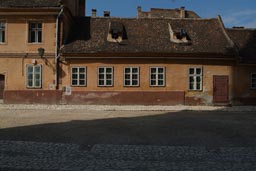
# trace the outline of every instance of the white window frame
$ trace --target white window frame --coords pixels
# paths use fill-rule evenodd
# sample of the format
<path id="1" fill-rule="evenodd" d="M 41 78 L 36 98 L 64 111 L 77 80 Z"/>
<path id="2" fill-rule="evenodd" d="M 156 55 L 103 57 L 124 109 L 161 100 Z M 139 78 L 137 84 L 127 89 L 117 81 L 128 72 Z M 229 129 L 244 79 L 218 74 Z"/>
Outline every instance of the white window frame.
<path id="1" fill-rule="evenodd" d="M 6 43 L 6 24 L 7 26 L 6 21 L 0 20 L 0 34 L 1 34 L 3 38 L 1 38 L 5 40 L 2 40 L 4 41 L 0 40 L 0 44 L 2 44 Z"/>
<path id="2" fill-rule="evenodd" d="M 109 87 L 113 86 L 114 80 L 114 68 L 112 67 L 98 67 L 98 80 L 97 78 L 98 83 L 98 87 Z M 111 69 L 111 73 L 107 73 L 108 68 L 109 69 Z M 101 68 L 102 69 L 105 71 L 102 73 L 100 73 Z M 108 75 L 112 76 L 110 77 L 112 78 L 107 78 Z M 103 78 L 100 78 L 100 75 L 103 75 Z M 103 81 L 103 84 L 100 84 L 100 81 Z M 111 84 L 108 84 L 108 81 L 111 81 Z"/>
<path id="3" fill-rule="evenodd" d="M 29 21 L 28 24 L 28 43 L 32 43 L 33 45 L 33 43 L 37 44 L 38 43 L 42 43 L 43 41 L 43 22 L 39 21 Z M 32 39 L 32 32 L 35 32 L 35 39 L 34 41 L 30 40 Z M 39 41 L 39 32 L 41 32 L 41 41 Z M 37 26 L 35 28 L 31 28 L 33 23 L 34 24 Z M 40 24 L 41 24 L 41 28 L 37 25 Z"/>
<path id="4" fill-rule="evenodd" d="M 87 85 L 87 67 L 71 67 L 71 86 L 76 87 L 82 87 Z M 77 69 L 77 73 L 75 73 L 74 74 L 73 69 Z M 73 84 L 74 79 L 75 80 L 77 81 L 77 84 Z M 78 77 L 76 79 L 72 77 L 75 75 Z M 80 81 L 84 81 L 84 84 L 81 84 Z M 82 74 L 83 76 L 84 74 L 84 78 L 80 78 Z M 84 69 L 84 72 L 81 72 L 82 69 Z"/>
<path id="5" fill-rule="evenodd" d="M 150 86 L 155 87 L 165 87 L 166 81 L 166 71 L 165 67 L 150 67 Z M 156 69 L 156 73 L 152 73 L 152 69 Z M 159 73 L 159 69 L 163 69 L 163 73 Z M 156 75 L 156 78 L 154 79 L 152 79 L 152 75 Z M 163 84 L 162 85 L 158 83 L 160 82 L 158 81 L 163 81 Z M 152 81 L 155 81 L 156 83 L 154 86 L 152 83 Z M 163 75 L 163 78 L 162 79 L 158 77 L 161 75 Z"/>
<path id="6" fill-rule="evenodd" d="M 255 73 L 251 73 L 251 89 L 256 89 L 256 71 Z"/>
<path id="7" fill-rule="evenodd" d="M 138 87 L 140 84 L 140 68 L 138 67 L 124 67 L 124 86 L 127 87 Z M 133 72 L 134 69 L 137 69 L 137 72 Z M 130 70 L 127 74 L 126 70 L 128 69 Z M 137 76 L 137 78 L 132 77 L 134 76 Z M 131 83 L 127 84 L 127 82 L 128 81 Z M 130 78 L 126 78 L 127 75 Z M 137 82 L 137 84 L 133 84 L 136 82 Z"/>
<path id="8" fill-rule="evenodd" d="M 189 67 L 188 72 L 188 89 L 191 91 L 202 91 L 203 89 L 203 68 L 201 67 Z M 199 68 L 200 70 L 200 74 L 196 74 L 198 73 L 196 72 Z M 191 83 L 191 79 L 192 77 L 194 81 L 193 82 L 193 83 Z M 200 87 L 198 89 L 197 87 L 198 83 Z M 190 73 L 191 70 L 193 70 L 193 73 Z M 200 78 L 200 81 L 197 80 L 197 78 Z M 191 88 L 191 85 L 193 84 L 193 88 Z"/>
<path id="9" fill-rule="evenodd" d="M 26 67 L 26 84 L 27 88 L 33 88 L 38 89 L 42 88 L 42 65 L 33 65 L 27 64 Z M 30 66 L 32 68 L 32 72 L 30 74 L 29 71 Z M 39 72 L 36 72 L 36 68 L 39 68 Z M 39 81 L 39 85 L 36 85 L 37 81 Z M 31 74 L 32 78 L 30 79 L 29 77 Z M 37 77 L 38 74 L 39 76 L 39 78 L 35 78 Z M 31 84 L 32 83 L 30 86 L 30 80 L 31 82 L 32 80 Z"/>

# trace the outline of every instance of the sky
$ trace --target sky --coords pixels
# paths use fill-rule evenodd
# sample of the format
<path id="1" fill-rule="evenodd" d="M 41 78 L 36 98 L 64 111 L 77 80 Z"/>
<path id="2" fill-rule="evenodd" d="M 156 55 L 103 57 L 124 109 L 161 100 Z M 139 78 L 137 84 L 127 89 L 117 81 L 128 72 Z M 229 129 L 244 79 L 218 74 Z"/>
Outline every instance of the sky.
<path id="1" fill-rule="evenodd" d="M 97 16 L 102 16 L 104 11 L 111 11 L 111 16 L 120 17 L 136 17 L 137 11 L 137 6 L 141 6 L 143 11 L 148 11 L 152 8 L 169 8 L 173 9 L 175 8 L 179 8 L 184 5 L 186 9 L 194 11 L 203 18 L 215 18 L 219 15 L 221 16 L 225 26 L 229 28 L 235 26 L 243 26 L 247 28 L 256 28 L 256 0 L 87 0 L 86 13 L 89 17 L 91 14 L 91 9 L 96 7 L 97 11 Z"/>

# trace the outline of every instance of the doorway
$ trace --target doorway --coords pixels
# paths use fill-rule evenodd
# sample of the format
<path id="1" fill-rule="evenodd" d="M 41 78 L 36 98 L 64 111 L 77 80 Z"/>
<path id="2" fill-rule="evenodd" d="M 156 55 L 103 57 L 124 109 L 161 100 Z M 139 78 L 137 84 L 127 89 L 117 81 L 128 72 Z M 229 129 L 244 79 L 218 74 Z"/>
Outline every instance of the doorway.
<path id="1" fill-rule="evenodd" d="M 229 77 L 227 76 L 213 76 L 213 102 L 216 103 L 228 103 L 229 101 L 229 86 L 228 88 L 229 82 Z"/>
<path id="2" fill-rule="evenodd" d="M 5 75 L 1 75 L 0 73 L 0 99 L 3 99 L 4 94 L 5 82 Z"/>

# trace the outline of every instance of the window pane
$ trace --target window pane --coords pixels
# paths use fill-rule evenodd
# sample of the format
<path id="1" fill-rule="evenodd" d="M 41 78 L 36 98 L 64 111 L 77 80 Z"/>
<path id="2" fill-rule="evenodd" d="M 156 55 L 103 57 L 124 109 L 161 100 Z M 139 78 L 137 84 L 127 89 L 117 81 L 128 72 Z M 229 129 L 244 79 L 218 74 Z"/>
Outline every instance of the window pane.
<path id="1" fill-rule="evenodd" d="M 72 68 L 72 73 L 77 73 L 78 72 L 78 68 Z"/>
<path id="2" fill-rule="evenodd" d="M 39 66 L 35 66 L 35 71 L 36 73 L 40 73 L 41 71 L 41 67 Z"/>
<path id="3" fill-rule="evenodd" d="M 35 32 L 33 31 L 31 32 L 30 33 L 30 42 L 32 42 L 32 43 L 36 41 L 35 39 L 36 35 L 35 37 Z"/>
<path id="4" fill-rule="evenodd" d="M 28 74 L 28 78 L 29 80 L 33 80 L 33 74 Z"/>
<path id="5" fill-rule="evenodd" d="M 138 79 L 138 75 L 133 74 L 132 77 L 132 79 Z"/>
<path id="6" fill-rule="evenodd" d="M 80 80 L 79 83 L 79 85 L 85 85 L 85 80 Z"/>
<path id="7" fill-rule="evenodd" d="M 106 79 L 112 79 L 112 74 L 107 74 L 106 77 Z"/>
<path id="8" fill-rule="evenodd" d="M 125 68 L 125 73 L 130 73 L 130 68 Z"/>
<path id="9" fill-rule="evenodd" d="M 42 23 L 37 23 L 37 28 L 41 29 L 42 27 Z"/>
<path id="10" fill-rule="evenodd" d="M 42 42 L 42 32 L 40 30 L 37 35 L 38 37 L 37 38 L 37 42 Z"/>
<path id="11" fill-rule="evenodd" d="M 85 74 L 80 74 L 79 77 L 81 79 L 85 79 Z"/>
<path id="12" fill-rule="evenodd" d="M 34 23 L 30 23 L 30 28 L 32 29 L 36 28 L 36 24 Z"/>
<path id="13" fill-rule="evenodd" d="M 189 89 L 192 90 L 194 90 L 194 84 L 190 84 L 190 85 Z"/>
<path id="14" fill-rule="evenodd" d="M 5 33 L 6 32 L 2 31 L 0 33 L 0 41 L 1 43 L 5 42 Z"/>
<path id="15" fill-rule="evenodd" d="M 35 74 L 35 79 L 39 80 L 40 79 L 40 75 L 39 74 Z"/>
<path id="16" fill-rule="evenodd" d="M 106 73 L 112 73 L 112 68 L 106 68 Z"/>
<path id="17" fill-rule="evenodd" d="M 164 75 L 160 74 L 159 76 L 158 74 L 158 79 L 164 79 Z"/>
<path id="18" fill-rule="evenodd" d="M 72 74 L 72 79 L 78 79 L 78 75 L 76 74 Z"/>
<path id="19" fill-rule="evenodd" d="M 33 80 L 29 79 L 27 83 L 28 85 L 26 86 L 31 87 L 33 86 Z"/>
<path id="20" fill-rule="evenodd" d="M 199 90 L 201 89 L 201 84 L 197 84 L 197 85 L 196 89 Z"/>
<path id="21" fill-rule="evenodd" d="M 190 68 L 189 70 L 189 74 L 193 75 L 194 73 L 194 68 Z"/>
<path id="22" fill-rule="evenodd" d="M 78 81 L 76 80 L 72 80 L 72 85 L 78 85 Z"/>
<path id="23" fill-rule="evenodd" d="M 106 85 L 112 85 L 112 80 L 107 80 L 106 83 Z"/>
<path id="24" fill-rule="evenodd" d="M 134 73 L 138 73 L 138 68 L 133 68 L 132 71 Z"/>
<path id="25" fill-rule="evenodd" d="M 151 68 L 151 72 L 152 74 L 156 73 L 156 68 Z"/>
<path id="26" fill-rule="evenodd" d="M 104 79 L 104 74 L 99 74 L 99 79 Z"/>
<path id="27" fill-rule="evenodd" d="M 35 87 L 40 87 L 40 80 L 36 80 L 35 83 Z"/>
<path id="28" fill-rule="evenodd" d="M 156 81 L 155 80 L 151 80 L 151 85 L 156 85 Z"/>
<path id="29" fill-rule="evenodd" d="M 125 80 L 125 85 L 130 85 L 130 80 Z"/>
<path id="30" fill-rule="evenodd" d="M 104 73 L 104 68 L 99 68 L 99 73 Z"/>
<path id="31" fill-rule="evenodd" d="M 151 75 L 151 79 L 156 79 L 156 75 Z"/>
<path id="32" fill-rule="evenodd" d="M 132 85 L 138 85 L 138 81 L 137 80 L 133 80 L 132 83 Z"/>
<path id="33" fill-rule="evenodd" d="M 130 75 L 126 74 L 125 75 L 125 79 L 130 79 Z"/>
<path id="34" fill-rule="evenodd" d="M 201 75 L 201 68 L 196 68 L 196 74 Z"/>
<path id="35" fill-rule="evenodd" d="M 194 83 L 194 77 L 189 77 L 189 79 L 190 83 Z"/>
<path id="36" fill-rule="evenodd" d="M 162 80 L 158 80 L 158 85 L 164 85 L 164 81 Z"/>
<path id="37" fill-rule="evenodd" d="M 28 73 L 33 73 L 33 67 L 31 66 L 27 66 L 27 69 Z"/>
<path id="38" fill-rule="evenodd" d="M 158 73 L 164 73 L 164 68 L 159 68 L 158 71 Z"/>
<path id="39" fill-rule="evenodd" d="M 81 73 L 85 73 L 85 68 L 79 68 L 79 72 Z"/>
<path id="40" fill-rule="evenodd" d="M 99 80 L 99 85 L 104 85 L 104 80 Z"/>
<path id="41" fill-rule="evenodd" d="M 199 83 L 201 82 L 201 77 L 196 77 L 196 82 Z"/>

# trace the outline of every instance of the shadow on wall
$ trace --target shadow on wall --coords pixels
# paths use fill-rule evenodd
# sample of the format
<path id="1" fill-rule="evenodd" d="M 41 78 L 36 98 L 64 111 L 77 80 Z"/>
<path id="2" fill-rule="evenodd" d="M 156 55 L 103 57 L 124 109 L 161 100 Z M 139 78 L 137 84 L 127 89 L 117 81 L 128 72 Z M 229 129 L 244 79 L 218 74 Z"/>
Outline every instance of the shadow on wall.
<path id="1" fill-rule="evenodd" d="M 112 111 L 117 117 L 120 113 L 120 117 L 91 120 L 74 120 L 69 122 L 35 125 L 2 129 L 0 129 L 0 140 L 34 141 L 39 142 L 47 142 L 72 143 L 84 145 L 103 144 L 125 144 L 148 145 L 160 145 L 183 146 L 215 146 L 219 147 L 230 146 L 256 146 L 256 127 L 255 123 L 256 119 L 256 115 L 252 113 L 238 113 L 212 112 L 194 112 L 188 111 L 164 113 L 144 116 L 132 117 L 121 117 L 123 112 Z M 74 112 L 70 110 L 70 116 Z"/>

